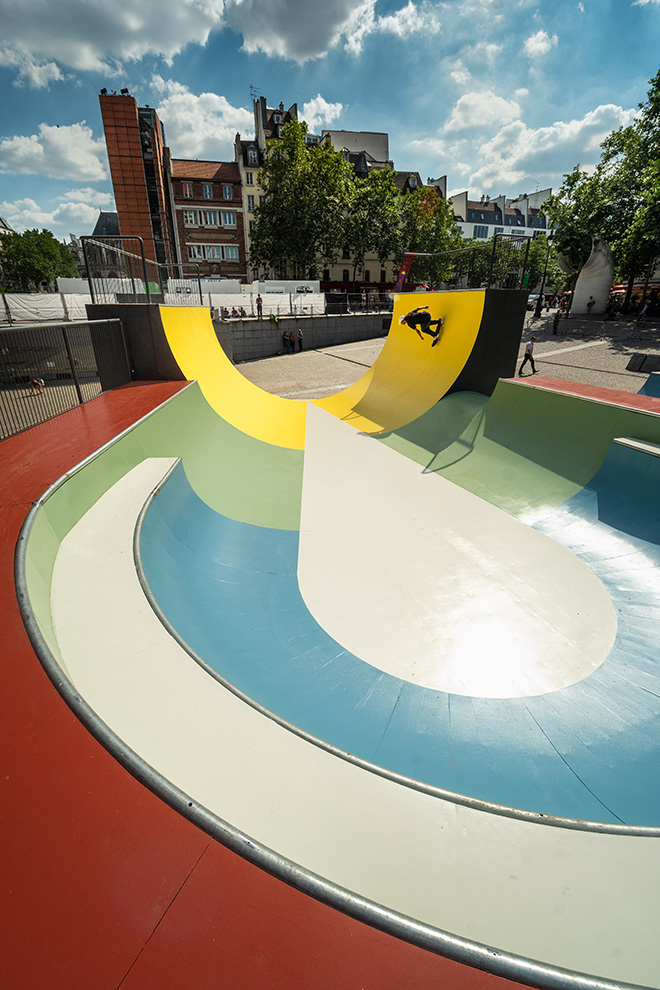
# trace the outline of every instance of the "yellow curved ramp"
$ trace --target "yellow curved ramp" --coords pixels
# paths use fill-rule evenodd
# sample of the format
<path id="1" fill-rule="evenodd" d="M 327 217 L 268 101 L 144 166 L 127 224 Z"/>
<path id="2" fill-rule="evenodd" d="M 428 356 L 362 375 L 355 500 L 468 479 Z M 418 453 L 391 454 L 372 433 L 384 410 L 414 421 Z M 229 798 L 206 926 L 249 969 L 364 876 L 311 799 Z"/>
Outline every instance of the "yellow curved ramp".
<path id="1" fill-rule="evenodd" d="M 274 445 L 297 449 L 304 449 L 306 402 L 282 398 L 266 392 L 250 382 L 235 368 L 222 349 L 217 339 L 208 309 L 200 307 L 170 307 L 160 306 L 163 327 L 172 353 L 182 373 L 188 380 L 197 380 L 204 396 L 213 409 L 236 428 L 249 435 Z"/>
<path id="2" fill-rule="evenodd" d="M 364 432 L 375 432 L 395 429 L 417 418 L 442 398 L 458 377 L 469 357 L 479 332 L 485 302 L 485 290 L 436 293 L 409 293 L 396 295 L 391 329 L 382 351 L 374 364 L 354 385 L 335 395 L 314 401 L 315 404 Z M 433 348 L 431 337 L 424 335 L 422 340 L 411 326 L 399 324 L 400 318 L 419 306 L 427 306 L 432 319 L 443 318 L 442 334 L 437 346 Z"/>
<path id="3" fill-rule="evenodd" d="M 455 381 L 467 362 L 479 332 L 485 302 L 485 290 L 474 291 L 396 295 L 391 330 L 381 353 L 373 366 L 355 384 L 331 397 L 315 400 L 315 404 L 362 431 L 373 433 L 397 428 L 419 417 L 441 398 Z M 271 444 L 296 449 L 304 449 L 307 401 L 285 399 L 265 392 L 245 379 L 227 358 L 217 340 L 208 309 L 200 307 L 160 307 L 162 322 L 171 351 L 182 373 L 190 380 L 197 380 L 205 397 L 214 410 L 243 432 Z M 435 348 L 429 335 L 420 336 L 409 326 L 399 324 L 399 319 L 417 307 L 427 307 L 432 320 L 443 318 L 442 334 Z"/>

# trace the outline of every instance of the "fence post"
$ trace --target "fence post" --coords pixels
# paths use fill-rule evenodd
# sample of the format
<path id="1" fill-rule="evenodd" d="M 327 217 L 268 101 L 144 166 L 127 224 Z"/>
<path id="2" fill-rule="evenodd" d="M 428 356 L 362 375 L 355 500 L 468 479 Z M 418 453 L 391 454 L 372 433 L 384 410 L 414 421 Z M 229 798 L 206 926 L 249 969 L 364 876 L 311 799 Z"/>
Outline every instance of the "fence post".
<path id="1" fill-rule="evenodd" d="M 74 383 L 80 404 L 84 404 L 84 400 L 81 389 L 80 384 L 75 366 L 68 336 L 67 328 L 61 327 L 64 342 L 68 357 Z"/>

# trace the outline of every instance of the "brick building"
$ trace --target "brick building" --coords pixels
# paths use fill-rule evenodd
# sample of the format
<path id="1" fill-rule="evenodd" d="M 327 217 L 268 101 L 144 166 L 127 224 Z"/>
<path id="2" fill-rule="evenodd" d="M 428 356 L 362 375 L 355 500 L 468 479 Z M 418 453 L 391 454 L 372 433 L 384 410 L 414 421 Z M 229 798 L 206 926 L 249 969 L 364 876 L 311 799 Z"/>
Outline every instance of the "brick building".
<path id="1" fill-rule="evenodd" d="M 142 238 L 146 257 L 161 264 L 172 265 L 179 260 L 170 181 L 170 154 L 165 142 L 164 130 L 155 110 L 149 107 L 138 107 L 137 102 L 125 91 L 121 95 L 109 94 L 103 89 L 100 96 L 100 104 L 116 207 L 122 236 L 136 235 Z"/>
<path id="2" fill-rule="evenodd" d="M 171 165 L 172 182 L 178 239 L 181 250 L 181 259 L 184 265 L 194 264 L 201 277 L 247 279 L 242 181 L 238 164 L 234 162 L 213 162 L 173 159 Z M 193 269 L 184 267 L 185 274 L 193 274 Z"/>

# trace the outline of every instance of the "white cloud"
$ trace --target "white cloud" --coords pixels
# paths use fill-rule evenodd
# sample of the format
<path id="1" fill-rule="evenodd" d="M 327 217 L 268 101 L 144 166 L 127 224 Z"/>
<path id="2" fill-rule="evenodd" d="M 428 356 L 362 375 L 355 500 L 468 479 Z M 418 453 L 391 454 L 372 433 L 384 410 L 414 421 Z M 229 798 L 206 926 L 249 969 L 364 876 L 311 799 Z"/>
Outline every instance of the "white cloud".
<path id="1" fill-rule="evenodd" d="M 465 86 L 470 82 L 471 74 L 469 70 L 461 59 L 457 59 L 456 62 L 449 66 L 449 74 L 453 81 L 459 86 Z"/>
<path id="2" fill-rule="evenodd" d="M 558 42 L 558 38 L 556 34 L 550 37 L 545 30 L 540 30 L 535 34 L 527 38 L 523 47 L 524 54 L 533 59 L 547 55 Z"/>
<path id="3" fill-rule="evenodd" d="M 32 198 L 25 198 L 17 201 L 0 203 L 0 215 L 4 216 L 14 230 L 19 233 L 29 229 L 49 229 L 59 240 L 68 239 L 68 235 L 72 233 L 79 235 L 90 234 L 98 218 L 99 209 L 85 202 L 59 202 L 51 210 L 41 206 Z"/>
<path id="4" fill-rule="evenodd" d="M 23 52 L 3 48 L 0 52 L 0 66 L 13 67 L 18 70 L 18 76 L 14 84 L 20 86 L 24 85 L 35 89 L 48 87 L 50 83 L 63 80 L 65 77 L 56 63 L 48 62 L 39 64 Z"/>
<path id="5" fill-rule="evenodd" d="M 111 194 L 87 187 L 68 191 L 61 196 L 63 200 L 75 203 L 85 203 L 103 210 L 108 209 L 114 211 L 114 199 Z"/>
<path id="6" fill-rule="evenodd" d="M 509 188 L 520 183 L 538 182 L 558 186 L 563 176 L 577 163 L 587 170 L 594 167 L 600 157 L 600 144 L 613 129 L 629 124 L 634 116 L 634 110 L 626 110 L 614 105 L 603 105 L 586 114 L 582 119 L 556 122 L 551 125 L 534 129 L 519 120 L 506 124 L 492 139 L 481 146 L 482 165 L 470 176 L 471 185 L 485 188 L 496 185 Z"/>
<path id="7" fill-rule="evenodd" d="M 234 31 L 243 35 L 245 50 L 290 59 L 300 63 L 325 56 L 328 51 L 343 41 L 346 50 L 353 54 L 361 53 L 366 38 L 373 34 L 387 34 L 404 40 L 414 37 L 436 35 L 440 30 L 437 7 L 431 0 L 408 0 L 407 4 L 391 14 L 376 16 L 376 0 L 325 0 L 320 5 L 314 0 L 226 0 L 225 12 L 227 23 Z"/>
<path id="8" fill-rule="evenodd" d="M 660 0 L 634 0 L 631 6 L 644 6 L 650 3 L 660 4 Z"/>
<path id="9" fill-rule="evenodd" d="M 59 78 L 48 63 L 57 63 L 77 70 L 114 71 L 113 60 L 136 61 L 148 54 L 155 54 L 170 60 L 189 43 L 205 44 L 211 31 L 222 26 L 224 0 L 180 0 L 174 5 L 166 5 L 160 0 L 141 0 L 141 4 L 119 5 L 100 0 L 61 0 L 56 4 L 40 4 L 37 12 L 31 3 L 3 4 L 2 33 L 5 64 L 16 64 L 26 83 L 44 86 L 47 75 L 52 82 Z"/>
<path id="10" fill-rule="evenodd" d="M 104 138 L 94 139 L 90 128 L 83 122 L 59 127 L 40 123 L 38 135 L 8 137 L 0 141 L 0 171 L 16 174 L 34 174 L 73 181 L 100 181 L 106 179 L 106 152 Z"/>
<path id="11" fill-rule="evenodd" d="M 327 127 L 339 118 L 344 107 L 342 103 L 328 103 L 319 93 L 316 97 L 307 103 L 303 104 L 301 116 L 307 122 L 310 133 L 317 133 L 323 126 Z"/>
<path id="12" fill-rule="evenodd" d="M 152 87 L 163 96 L 156 110 L 166 130 L 166 139 L 174 157 L 215 160 L 234 160 L 234 142 L 237 131 L 244 138 L 254 133 L 254 118 L 252 113 L 246 109 L 233 107 L 226 99 L 213 93 L 193 94 L 186 86 L 174 81 L 166 81 L 157 75 L 152 78 Z"/>
<path id="13" fill-rule="evenodd" d="M 444 127 L 445 133 L 459 132 L 475 127 L 492 131 L 494 124 L 508 123 L 520 116 L 520 105 L 514 100 L 508 100 L 495 94 L 489 90 L 484 92 L 475 92 L 463 95 L 458 101 Z"/>

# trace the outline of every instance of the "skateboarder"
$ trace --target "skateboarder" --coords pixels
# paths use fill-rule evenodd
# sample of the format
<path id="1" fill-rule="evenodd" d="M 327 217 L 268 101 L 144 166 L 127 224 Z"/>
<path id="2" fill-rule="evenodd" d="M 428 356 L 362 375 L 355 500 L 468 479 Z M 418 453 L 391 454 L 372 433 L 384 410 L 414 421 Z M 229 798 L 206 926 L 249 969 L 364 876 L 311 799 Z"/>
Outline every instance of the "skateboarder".
<path id="1" fill-rule="evenodd" d="M 440 330 L 443 324 L 442 317 L 432 321 L 427 305 L 415 309 L 400 318 L 399 322 L 401 325 L 406 324 L 416 331 L 421 340 L 423 333 L 433 337 L 432 347 L 436 345 L 440 336 Z M 433 332 L 430 328 L 434 323 L 437 329 Z"/>

